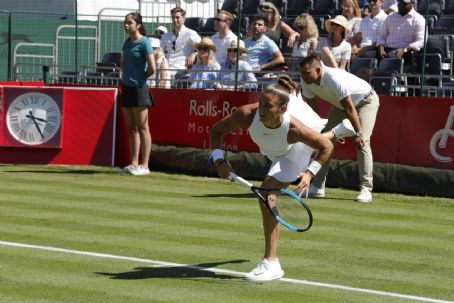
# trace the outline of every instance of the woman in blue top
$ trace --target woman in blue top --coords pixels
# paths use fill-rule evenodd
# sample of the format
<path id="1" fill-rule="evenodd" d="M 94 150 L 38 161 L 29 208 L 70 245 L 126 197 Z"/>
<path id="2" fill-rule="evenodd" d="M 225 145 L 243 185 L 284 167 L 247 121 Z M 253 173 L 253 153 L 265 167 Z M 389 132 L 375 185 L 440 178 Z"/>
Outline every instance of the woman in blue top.
<path id="1" fill-rule="evenodd" d="M 235 86 L 235 75 L 238 61 L 238 75 L 237 79 L 238 83 L 237 88 L 253 89 L 257 88 L 257 80 L 254 74 L 250 65 L 245 61 L 247 56 L 247 50 L 245 47 L 244 41 L 240 40 L 233 40 L 228 50 L 228 58 L 226 62 L 222 63 L 218 78 L 219 82 L 216 86 L 216 88 L 223 89 L 233 89 Z"/>
<path id="2" fill-rule="evenodd" d="M 214 88 L 220 67 L 219 63 L 216 60 L 214 54 L 217 50 L 217 49 L 213 41 L 207 37 L 203 37 L 200 42 L 195 44 L 194 47 L 197 52 L 197 63 L 193 65 L 190 76 L 189 81 L 192 82 L 190 88 Z"/>
<path id="3" fill-rule="evenodd" d="M 150 173 L 148 167 L 152 141 L 148 121 L 148 107 L 152 106 L 153 101 L 146 82 L 147 78 L 154 74 L 156 68 L 151 44 L 149 40 L 146 36 L 146 31 L 142 21 L 142 16 L 138 13 L 130 13 L 125 17 L 124 24 L 125 32 L 129 34 L 129 38 L 124 42 L 121 60 L 122 80 L 122 107 L 129 135 L 130 154 L 131 160 L 130 164 L 121 170 L 122 173 L 129 173 L 133 175 L 146 175 Z"/>

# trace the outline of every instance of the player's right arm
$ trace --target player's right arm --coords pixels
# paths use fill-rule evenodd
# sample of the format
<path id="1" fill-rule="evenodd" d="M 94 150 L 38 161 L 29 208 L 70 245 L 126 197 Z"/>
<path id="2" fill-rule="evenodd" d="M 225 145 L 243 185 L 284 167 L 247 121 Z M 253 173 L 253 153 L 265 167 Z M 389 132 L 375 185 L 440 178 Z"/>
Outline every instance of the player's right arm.
<path id="1" fill-rule="evenodd" d="M 212 126 L 210 130 L 210 144 L 209 146 L 212 151 L 212 155 L 214 164 L 220 177 L 224 178 L 228 178 L 231 169 L 225 159 L 225 154 L 222 148 L 222 144 L 223 136 L 240 128 L 248 128 L 252 122 L 254 116 L 259 103 L 245 105 L 240 107 L 230 115 L 223 118 Z"/>

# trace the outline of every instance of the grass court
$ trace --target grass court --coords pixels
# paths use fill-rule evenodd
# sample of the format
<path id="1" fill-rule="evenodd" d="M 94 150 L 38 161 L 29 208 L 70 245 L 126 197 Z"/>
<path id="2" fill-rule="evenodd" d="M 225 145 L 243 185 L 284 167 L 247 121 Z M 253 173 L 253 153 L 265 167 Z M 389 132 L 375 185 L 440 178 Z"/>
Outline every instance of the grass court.
<path id="1" fill-rule="evenodd" d="M 374 203 L 364 204 L 352 202 L 358 192 L 342 189 L 327 189 L 327 199 L 307 199 L 314 215 L 314 224 L 310 231 L 302 234 L 281 229 L 279 256 L 285 275 L 283 280 L 263 283 L 246 282 L 242 276 L 257 264 L 263 252 L 263 235 L 257 202 L 243 186 L 221 179 L 152 172 L 150 176 L 136 177 L 117 174 L 117 168 L 85 166 L 49 166 L 15 165 L 0 167 L 0 302 L 10 303 L 79 302 L 246 302 L 362 302 L 454 302 L 454 199 L 374 193 Z"/>

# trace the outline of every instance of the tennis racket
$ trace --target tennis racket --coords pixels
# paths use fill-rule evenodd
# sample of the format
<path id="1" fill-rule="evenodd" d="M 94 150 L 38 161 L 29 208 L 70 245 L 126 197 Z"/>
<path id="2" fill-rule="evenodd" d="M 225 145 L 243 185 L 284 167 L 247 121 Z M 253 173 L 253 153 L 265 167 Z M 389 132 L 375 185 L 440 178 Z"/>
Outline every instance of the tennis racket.
<path id="1" fill-rule="evenodd" d="M 293 192 L 284 188 L 262 188 L 254 186 L 253 184 L 230 171 L 229 179 L 236 181 L 247 187 L 258 196 L 259 200 L 263 203 L 268 210 L 276 219 L 280 224 L 289 229 L 296 232 L 305 232 L 311 228 L 313 221 L 312 213 L 308 205 L 304 202 L 302 198 L 297 195 Z"/>

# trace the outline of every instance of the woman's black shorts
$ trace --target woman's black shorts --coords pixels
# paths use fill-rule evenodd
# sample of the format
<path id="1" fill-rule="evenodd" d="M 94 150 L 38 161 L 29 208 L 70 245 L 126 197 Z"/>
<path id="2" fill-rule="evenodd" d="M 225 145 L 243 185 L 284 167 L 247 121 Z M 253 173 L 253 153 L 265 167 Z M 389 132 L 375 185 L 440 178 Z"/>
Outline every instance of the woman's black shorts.
<path id="1" fill-rule="evenodd" d="M 154 101 L 148 86 L 146 84 L 142 87 L 133 87 L 127 86 L 122 84 L 122 107 L 149 107 L 154 105 Z"/>

